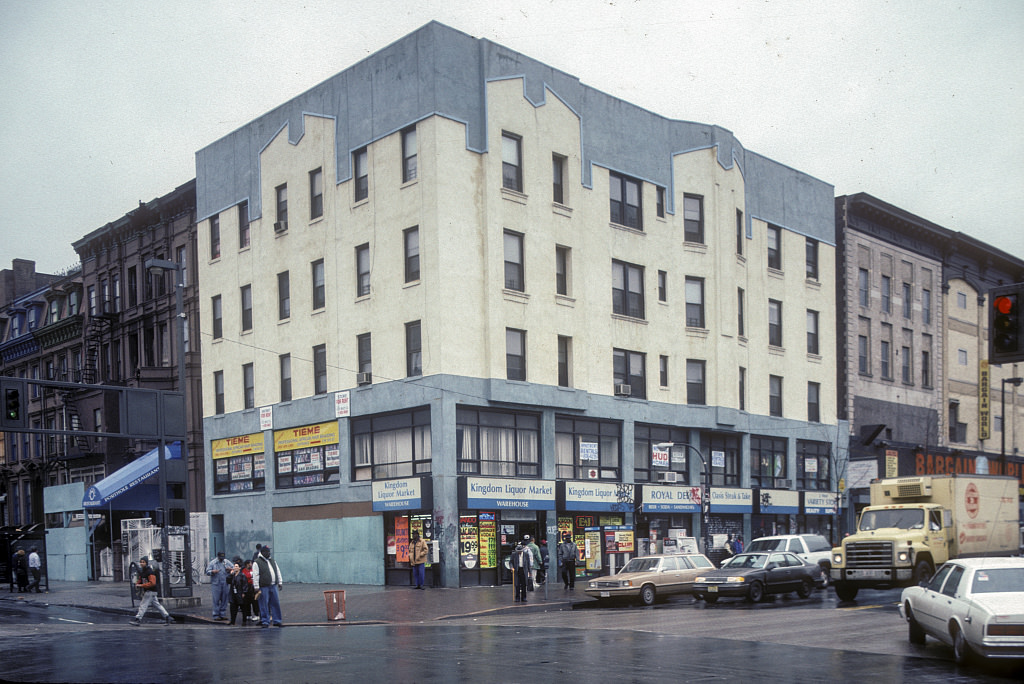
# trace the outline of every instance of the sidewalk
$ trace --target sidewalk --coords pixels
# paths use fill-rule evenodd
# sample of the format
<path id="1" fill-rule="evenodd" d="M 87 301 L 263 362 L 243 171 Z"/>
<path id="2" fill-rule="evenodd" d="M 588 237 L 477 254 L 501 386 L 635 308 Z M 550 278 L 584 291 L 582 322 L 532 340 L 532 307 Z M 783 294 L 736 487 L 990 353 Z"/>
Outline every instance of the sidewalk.
<path id="1" fill-rule="evenodd" d="M 357 585 L 285 584 L 280 593 L 284 625 L 332 625 L 407 622 L 424 622 L 483 614 L 537 612 L 572 610 L 572 603 L 592 600 L 583 593 L 581 586 L 572 592 L 565 592 L 559 582 L 551 585 L 545 599 L 544 585 L 528 595 L 527 603 L 514 604 L 512 585 L 498 587 L 432 588 L 420 591 L 407 587 Z M 70 606 L 133 615 L 138 608 L 133 608 L 128 582 L 76 582 L 50 581 L 49 592 L 41 594 L 0 591 L 0 601 L 22 601 L 33 604 Z M 211 619 L 211 590 L 209 585 L 194 586 L 194 595 L 201 598 L 201 606 L 169 611 L 178 621 L 220 624 Z M 324 591 L 345 590 L 346 620 L 328 621 Z M 149 619 L 155 620 L 155 614 L 151 612 Z"/>

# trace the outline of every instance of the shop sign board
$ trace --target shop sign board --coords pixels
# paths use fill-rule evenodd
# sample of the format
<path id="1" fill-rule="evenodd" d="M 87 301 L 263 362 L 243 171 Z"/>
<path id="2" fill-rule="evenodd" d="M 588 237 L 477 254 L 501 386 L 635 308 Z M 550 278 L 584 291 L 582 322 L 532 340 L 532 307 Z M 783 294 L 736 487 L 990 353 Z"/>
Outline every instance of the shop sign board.
<path id="1" fill-rule="evenodd" d="M 728 488 L 716 488 L 711 490 L 710 504 L 712 513 L 752 513 L 752 489 Z M 797 494 L 796 501 L 797 508 L 799 499 Z"/>
<path id="2" fill-rule="evenodd" d="M 642 510 L 646 513 L 655 512 L 694 513 L 701 511 L 702 488 L 698 486 L 677 486 L 643 485 L 642 490 Z"/>
<path id="3" fill-rule="evenodd" d="M 408 479 L 386 480 L 373 481 L 372 486 L 372 511 L 413 510 L 422 508 L 422 478 L 409 478 Z"/>
<path id="4" fill-rule="evenodd" d="M 836 512 L 838 497 L 835 492 L 817 491 L 806 491 L 804 494 L 804 513 L 810 515 L 831 515 Z"/>
<path id="5" fill-rule="evenodd" d="M 466 504 L 467 508 L 488 509 L 555 510 L 555 482 L 550 480 L 532 480 L 497 478 L 466 477 Z"/>
<path id="6" fill-rule="evenodd" d="M 262 432 L 211 440 L 211 458 L 215 460 L 264 452 L 264 442 L 264 436 Z"/>
<path id="7" fill-rule="evenodd" d="M 321 445 L 339 444 L 339 430 L 337 422 L 331 421 L 323 423 L 275 431 L 273 435 L 275 452 L 289 451 Z"/>
<path id="8" fill-rule="evenodd" d="M 631 484 L 580 482 L 566 481 L 565 486 L 565 511 L 586 511 L 605 512 L 632 511 L 635 487 Z"/>
<path id="9" fill-rule="evenodd" d="M 799 492 L 794 490 L 776 490 L 762 489 L 759 494 L 760 502 L 760 512 L 763 514 L 799 514 Z"/>

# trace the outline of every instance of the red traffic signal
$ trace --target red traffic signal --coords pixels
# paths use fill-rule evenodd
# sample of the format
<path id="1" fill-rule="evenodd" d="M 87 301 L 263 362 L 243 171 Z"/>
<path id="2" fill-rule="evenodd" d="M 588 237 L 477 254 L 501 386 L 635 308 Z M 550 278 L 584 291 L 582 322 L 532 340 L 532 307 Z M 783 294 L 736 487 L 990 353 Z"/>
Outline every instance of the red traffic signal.
<path id="1" fill-rule="evenodd" d="M 994 364 L 1011 363 L 1024 361 L 1024 332 L 1022 325 L 1020 306 L 1024 301 L 1024 284 L 1016 284 L 1008 286 L 1003 286 L 989 290 L 989 361 Z"/>

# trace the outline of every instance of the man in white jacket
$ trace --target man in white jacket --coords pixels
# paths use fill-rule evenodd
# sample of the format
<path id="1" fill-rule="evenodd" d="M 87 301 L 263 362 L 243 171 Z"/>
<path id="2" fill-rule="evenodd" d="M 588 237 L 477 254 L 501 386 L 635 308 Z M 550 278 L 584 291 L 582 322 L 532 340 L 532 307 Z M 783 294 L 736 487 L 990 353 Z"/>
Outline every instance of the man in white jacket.
<path id="1" fill-rule="evenodd" d="M 253 566 L 253 584 L 256 589 L 260 615 L 261 628 L 267 628 L 272 624 L 277 627 L 282 627 L 282 616 L 279 598 L 279 591 L 283 584 L 281 573 L 277 564 L 271 557 L 271 549 L 270 545 L 264 545 Z"/>

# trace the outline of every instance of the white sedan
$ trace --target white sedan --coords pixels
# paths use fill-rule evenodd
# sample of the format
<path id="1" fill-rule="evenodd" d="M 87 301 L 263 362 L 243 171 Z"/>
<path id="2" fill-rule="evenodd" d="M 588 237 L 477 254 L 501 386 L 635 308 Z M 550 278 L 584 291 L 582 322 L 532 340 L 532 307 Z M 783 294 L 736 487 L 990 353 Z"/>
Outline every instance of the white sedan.
<path id="1" fill-rule="evenodd" d="M 926 585 L 910 587 L 903 590 L 899 610 L 909 627 L 909 640 L 916 644 L 925 644 L 927 634 L 953 647 L 955 661 L 963 664 L 975 654 L 992 658 L 1024 658 L 1024 558 L 994 558 L 969 558 L 950 561 L 942 565 Z"/>

